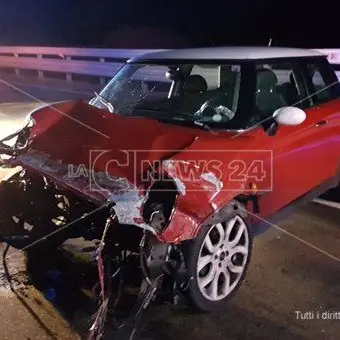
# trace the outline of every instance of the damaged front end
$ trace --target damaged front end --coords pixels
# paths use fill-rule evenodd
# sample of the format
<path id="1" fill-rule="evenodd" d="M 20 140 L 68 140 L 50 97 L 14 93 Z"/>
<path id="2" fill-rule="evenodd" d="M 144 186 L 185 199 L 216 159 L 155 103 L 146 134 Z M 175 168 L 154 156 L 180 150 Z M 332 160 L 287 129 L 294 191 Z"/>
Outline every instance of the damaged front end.
<path id="1" fill-rule="evenodd" d="M 242 242 L 241 248 L 236 241 L 230 241 L 236 252 L 242 252 L 250 245 L 245 213 L 239 201 L 233 200 L 237 188 L 222 195 L 223 182 L 211 171 L 198 169 L 193 180 L 184 180 L 180 175 L 181 169 L 176 164 L 186 167 L 188 157 L 185 153 L 198 139 L 196 130 L 162 124 L 154 120 L 120 117 L 82 103 L 60 103 L 52 109 L 44 108 L 35 112 L 22 130 L 0 141 L 0 153 L 4 169 L 17 169 L 12 174 L 5 177 L 0 184 L 0 240 L 21 250 L 42 252 L 59 245 L 68 239 L 82 237 L 96 242 L 98 247 L 94 257 L 98 272 L 99 281 L 94 290 L 98 303 L 98 308 L 90 333 L 90 340 L 102 338 L 108 313 L 114 315 L 123 294 L 132 289 L 136 298 L 135 306 L 125 322 L 116 322 L 117 329 L 128 330 L 129 336 L 135 334 L 144 311 L 155 300 L 187 303 L 190 299 L 202 310 L 213 310 L 209 304 L 202 305 L 197 286 L 197 254 L 202 252 L 205 237 L 218 236 L 221 223 L 231 218 L 233 225 L 224 223 L 225 233 L 234 227 L 243 229 L 234 233 Z M 241 273 L 249 257 L 240 260 L 224 251 L 221 243 L 214 260 L 221 259 L 221 265 L 229 259 L 236 273 Z M 209 159 L 211 155 L 202 151 L 195 156 Z M 137 131 L 143 131 L 144 135 L 140 138 L 132 138 Z M 92 131 L 100 128 L 103 133 L 96 134 Z M 133 156 L 125 159 L 128 150 Z"/>
<path id="2" fill-rule="evenodd" d="M 89 331 L 89 339 L 101 339 L 108 323 L 116 328 L 116 331 L 130 339 L 135 338 L 136 332 L 140 328 L 144 312 L 157 296 L 169 300 L 173 300 L 174 296 L 172 275 L 174 262 L 174 250 L 168 243 L 160 242 L 150 230 L 120 224 L 115 209 L 117 205 L 113 202 L 108 202 L 99 206 L 91 202 L 82 199 L 63 189 L 57 187 L 53 182 L 34 173 L 24 168 L 0 184 L 0 205 L 1 241 L 16 248 L 30 252 L 37 252 L 41 254 L 50 251 L 51 247 L 56 247 L 69 238 L 78 237 L 83 237 L 89 240 L 99 240 L 99 244 L 93 258 L 94 262 L 98 269 L 98 284 L 93 287 L 93 296 L 98 305 L 98 309 L 94 316 L 93 324 Z M 126 296 L 135 300 L 135 304 L 128 314 L 122 314 L 119 309 L 125 303 Z M 161 227 L 157 209 L 156 213 L 150 212 L 155 227 Z"/>
<path id="3" fill-rule="evenodd" d="M 70 164 L 64 164 L 51 158 L 47 153 L 35 150 L 33 127 L 35 123 L 33 117 L 24 128 L 0 141 L 1 168 L 9 173 L 0 181 L 0 241 L 21 250 L 36 252 L 43 252 L 58 246 L 69 238 L 83 237 L 87 240 L 100 241 L 94 258 L 98 269 L 99 282 L 94 291 L 99 306 L 89 333 L 89 339 L 100 339 L 103 335 L 108 313 L 112 318 L 121 298 L 129 287 L 136 287 L 136 303 L 124 322 L 116 321 L 116 328 L 132 339 L 140 325 L 144 310 L 157 298 L 175 301 L 179 291 L 176 287 L 184 287 L 183 278 L 179 279 L 178 271 L 183 265 L 183 256 L 179 247 L 163 238 L 163 233 L 172 221 L 179 193 L 175 182 L 170 179 L 152 182 L 144 191 L 122 177 L 110 177 L 109 182 L 102 172 L 91 172 L 96 187 L 90 186 L 88 175 L 90 171 L 76 176 L 70 175 Z"/>

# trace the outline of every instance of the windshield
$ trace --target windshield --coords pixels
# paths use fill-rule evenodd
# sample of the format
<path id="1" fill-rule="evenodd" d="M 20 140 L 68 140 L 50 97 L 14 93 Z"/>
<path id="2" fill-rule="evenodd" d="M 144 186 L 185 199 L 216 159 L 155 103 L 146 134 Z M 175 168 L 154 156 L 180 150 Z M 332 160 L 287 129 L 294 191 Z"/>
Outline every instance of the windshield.
<path id="1" fill-rule="evenodd" d="M 96 97 L 90 103 L 95 106 L 108 109 L 115 113 L 126 115 L 143 116 L 175 123 L 200 124 L 206 126 L 220 128 L 228 128 L 237 111 L 241 74 L 241 66 L 226 64 L 171 64 L 163 63 L 147 64 L 131 63 L 124 66 Z"/>

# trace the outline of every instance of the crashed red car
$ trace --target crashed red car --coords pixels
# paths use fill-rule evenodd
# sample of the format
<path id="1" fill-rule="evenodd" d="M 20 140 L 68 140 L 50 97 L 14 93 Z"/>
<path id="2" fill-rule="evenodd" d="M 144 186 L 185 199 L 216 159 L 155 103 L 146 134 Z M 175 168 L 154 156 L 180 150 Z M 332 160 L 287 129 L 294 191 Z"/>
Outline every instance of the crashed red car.
<path id="1" fill-rule="evenodd" d="M 14 235 L 23 235 L 21 248 L 26 249 L 30 243 L 54 231 L 53 235 L 31 248 L 43 250 L 44 243 L 58 245 L 70 237 L 101 238 L 109 217 L 111 228 L 107 236 L 112 261 L 125 250 L 140 256 L 144 282 L 163 277 L 161 286 L 170 280 L 173 291 L 201 310 L 210 311 L 222 306 L 241 284 L 250 258 L 253 236 L 263 230 L 264 219 L 271 221 L 278 216 L 282 216 L 298 203 L 306 203 L 339 183 L 340 145 L 340 86 L 333 70 L 324 56 L 314 51 L 284 48 L 206 48 L 152 53 L 130 60 L 91 102 L 70 101 L 39 108 L 30 114 L 25 128 L 7 139 L 17 138 L 14 146 L 8 146 L 4 139 L 1 144 L 7 167 L 21 166 L 21 170 L 1 183 L 0 202 L 1 237 L 9 243 Z"/>

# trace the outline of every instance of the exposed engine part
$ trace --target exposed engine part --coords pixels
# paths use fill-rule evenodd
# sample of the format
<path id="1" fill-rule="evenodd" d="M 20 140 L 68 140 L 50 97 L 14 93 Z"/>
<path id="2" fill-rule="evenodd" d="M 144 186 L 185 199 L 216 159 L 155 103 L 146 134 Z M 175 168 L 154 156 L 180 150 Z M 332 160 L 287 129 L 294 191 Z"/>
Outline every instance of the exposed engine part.
<path id="1" fill-rule="evenodd" d="M 159 242 L 149 231 L 145 231 L 140 241 L 139 254 L 140 261 L 139 266 L 141 270 L 141 282 L 138 296 L 135 304 L 128 316 L 123 323 L 115 322 L 116 326 L 121 338 L 130 340 L 134 339 L 142 328 L 146 312 L 153 302 L 159 298 L 164 299 L 174 295 L 173 292 L 174 283 L 172 275 L 172 271 L 179 267 L 178 263 L 174 264 L 177 260 L 173 253 L 173 246 Z M 117 305 L 117 301 L 121 296 L 122 281 L 118 284 L 118 292 L 112 291 L 113 281 L 124 276 L 126 260 L 118 260 L 115 265 L 119 267 L 112 276 L 110 263 L 114 257 L 114 253 L 118 249 L 111 247 L 108 235 L 113 236 L 108 232 L 111 225 L 110 231 L 115 230 L 114 208 L 113 207 L 112 214 L 107 220 L 100 244 L 99 244 L 96 258 L 98 267 L 99 281 L 99 305 L 94 322 L 90 330 L 89 340 L 98 340 L 103 336 L 108 313 L 115 315 L 115 309 Z M 172 291 L 166 298 L 164 292 Z"/>
<path id="2" fill-rule="evenodd" d="M 150 236 L 146 244 L 147 236 L 145 232 L 141 242 L 140 250 L 141 262 L 141 266 L 144 278 L 148 284 L 152 285 L 152 281 L 157 280 L 160 276 L 164 275 L 164 265 L 168 260 L 171 247 L 170 245 L 164 243 L 160 243 L 152 238 L 152 236 Z"/>
<path id="3" fill-rule="evenodd" d="M 166 274 L 164 267 L 169 257 L 171 246 L 164 243 L 160 243 L 155 240 L 151 234 L 145 232 L 141 241 L 140 248 L 140 265 L 142 272 L 142 281 L 138 298 L 136 304 L 132 310 L 129 317 L 123 325 L 123 328 L 127 329 L 128 340 L 133 340 L 138 334 L 143 323 L 145 314 L 153 301 L 162 293 L 164 278 Z"/>
<path id="4" fill-rule="evenodd" d="M 0 211 L 1 239 L 15 248 L 24 250 L 40 248 L 46 246 L 56 246 L 68 239 L 74 237 L 85 236 L 92 225 L 94 221 L 99 222 L 104 219 L 97 216 L 106 216 L 106 214 L 113 203 L 108 203 L 98 207 L 84 201 L 80 201 L 69 193 L 61 190 L 45 178 L 26 171 L 21 171 L 6 181 L 2 182 L 0 188 Z M 96 229 L 97 234 L 102 231 L 102 226 Z"/>
<path id="5" fill-rule="evenodd" d="M 116 215 L 112 215 L 108 217 L 106 222 L 102 237 L 99 244 L 97 254 L 98 273 L 99 277 L 100 289 L 100 299 L 101 299 L 99 307 L 95 317 L 94 323 L 90 329 L 89 340 L 94 340 L 101 339 L 104 333 L 105 322 L 107 315 L 111 292 L 110 285 L 111 281 L 110 277 L 106 282 L 108 287 L 106 287 L 105 280 L 105 271 L 103 257 L 103 252 L 105 245 L 106 237 L 109 229 L 113 224 L 114 219 Z"/>
<path id="6" fill-rule="evenodd" d="M 107 315 L 113 316 L 125 286 L 129 284 L 124 278 L 124 272 L 131 270 L 138 278 L 140 272 L 139 292 L 135 306 L 129 314 L 125 322 L 117 322 L 117 329 L 126 333 L 129 339 L 134 339 L 143 324 L 145 313 L 154 301 L 163 300 L 175 302 L 181 295 L 187 283 L 187 277 L 181 271 L 184 262 L 179 248 L 169 244 L 161 242 L 152 232 L 133 226 L 121 225 L 115 217 L 114 202 L 108 202 L 99 207 L 92 203 L 75 196 L 70 192 L 57 186 L 44 177 L 24 170 L 1 183 L 0 190 L 0 222 L 5 233 L 1 239 L 13 246 L 24 250 L 33 249 L 40 245 L 51 246 L 51 242 L 56 246 L 68 238 L 82 236 L 88 239 L 99 239 L 100 243 L 96 255 L 99 281 L 93 291 L 98 290 L 99 303 L 93 324 L 90 330 L 89 339 L 94 340 L 101 339 L 104 333 L 107 319 Z M 152 228 L 160 233 L 166 228 L 170 221 L 176 205 L 178 195 L 175 186 L 171 181 L 164 183 L 156 183 L 149 192 L 143 208 L 143 217 Z M 127 260 L 132 257 L 140 260 L 135 262 Z"/>
<path id="7" fill-rule="evenodd" d="M 9 179 L 1 183 L 0 192 L 0 217 L 1 231 L 6 241 L 12 245 L 16 241 L 22 244 L 16 248 L 22 248 L 42 237 L 56 230 L 67 222 L 69 215 L 69 203 L 67 199 L 57 191 L 54 185 L 46 182 L 44 178 L 33 174 L 29 174 L 24 170 Z M 62 237 L 60 233 L 57 237 Z"/>
<path id="8" fill-rule="evenodd" d="M 143 217 L 146 222 L 150 225 L 159 233 L 163 232 L 166 228 L 170 222 L 172 215 L 176 205 L 178 194 L 177 189 L 175 184 L 172 180 L 168 179 L 165 181 L 160 181 L 156 182 L 149 188 L 148 193 L 148 198 L 145 203 L 143 209 Z"/>
<path id="9" fill-rule="evenodd" d="M 158 232 L 161 232 L 165 226 L 166 224 L 166 219 L 162 210 L 155 210 L 157 211 L 153 211 L 150 217 L 150 221 L 149 222 L 152 227 Z"/>

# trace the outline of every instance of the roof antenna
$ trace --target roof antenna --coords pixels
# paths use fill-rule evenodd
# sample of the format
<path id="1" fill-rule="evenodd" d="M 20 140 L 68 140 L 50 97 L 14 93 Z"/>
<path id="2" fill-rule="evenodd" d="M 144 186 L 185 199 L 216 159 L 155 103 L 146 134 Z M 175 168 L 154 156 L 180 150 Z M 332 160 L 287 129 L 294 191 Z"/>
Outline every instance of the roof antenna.
<path id="1" fill-rule="evenodd" d="M 268 47 L 271 47 L 272 43 L 272 38 L 269 39 Z"/>

